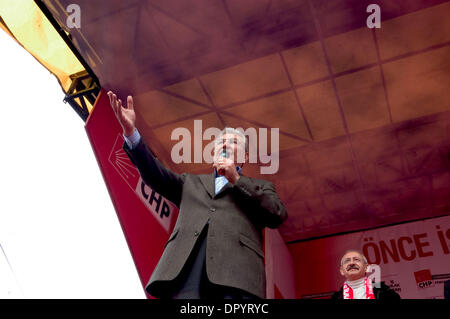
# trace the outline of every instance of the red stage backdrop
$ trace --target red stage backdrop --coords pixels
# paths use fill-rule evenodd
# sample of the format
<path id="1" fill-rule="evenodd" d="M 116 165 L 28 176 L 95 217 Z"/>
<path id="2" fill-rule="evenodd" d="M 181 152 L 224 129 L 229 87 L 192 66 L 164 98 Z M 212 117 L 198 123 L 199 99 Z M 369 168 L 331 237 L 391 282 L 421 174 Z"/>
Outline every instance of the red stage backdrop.
<path id="1" fill-rule="evenodd" d="M 399 293 L 402 298 L 419 298 L 423 299 L 436 298 L 443 298 L 443 281 L 450 279 L 450 216 L 449 216 L 408 223 L 366 231 L 289 244 L 288 247 L 293 257 L 296 279 L 297 298 L 325 298 L 330 296 L 331 292 L 339 289 L 343 283 L 344 279 L 339 272 L 340 259 L 347 249 L 356 249 L 362 251 L 367 258 L 369 263 L 379 265 L 381 273 L 381 280 Z"/>
<path id="2" fill-rule="evenodd" d="M 144 184 L 137 170 L 133 165 L 122 148 L 124 141 L 121 128 L 109 104 L 109 100 L 104 90 L 102 90 L 89 117 L 85 128 L 119 219 L 140 278 L 142 285 L 145 286 L 159 259 L 162 254 L 164 245 L 175 224 L 178 213 L 177 207 Z M 266 255 L 267 291 L 267 298 L 294 298 L 293 275 L 292 258 L 277 230 L 265 233 L 266 242 L 264 247 Z"/>

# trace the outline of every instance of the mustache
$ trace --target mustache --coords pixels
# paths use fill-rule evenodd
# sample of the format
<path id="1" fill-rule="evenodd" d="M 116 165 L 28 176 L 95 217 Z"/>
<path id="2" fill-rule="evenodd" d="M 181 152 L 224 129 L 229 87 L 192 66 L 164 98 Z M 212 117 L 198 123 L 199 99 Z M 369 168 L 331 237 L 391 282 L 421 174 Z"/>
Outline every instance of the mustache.
<path id="1" fill-rule="evenodd" d="M 347 268 L 347 272 L 348 271 L 352 269 L 359 270 L 359 267 L 356 265 L 352 264 L 351 266 L 350 264 Z"/>

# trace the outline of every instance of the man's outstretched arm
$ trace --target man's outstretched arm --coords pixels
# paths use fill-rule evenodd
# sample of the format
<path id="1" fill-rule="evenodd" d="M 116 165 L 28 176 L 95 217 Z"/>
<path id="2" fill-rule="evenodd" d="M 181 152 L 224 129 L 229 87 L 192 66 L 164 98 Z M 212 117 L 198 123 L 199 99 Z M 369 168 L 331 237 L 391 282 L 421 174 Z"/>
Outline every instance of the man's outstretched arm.
<path id="1" fill-rule="evenodd" d="M 124 146 L 125 151 L 139 171 L 144 182 L 157 192 L 178 206 L 181 200 L 181 193 L 185 175 L 179 175 L 166 168 L 156 157 L 147 145 L 143 141 L 138 132 L 135 126 L 136 118 L 132 96 L 128 96 L 127 101 L 127 107 L 123 106 L 121 101 L 113 92 L 109 91 L 108 94 L 112 108 L 115 114 L 117 119 L 123 130 L 123 134 L 126 139 Z"/>

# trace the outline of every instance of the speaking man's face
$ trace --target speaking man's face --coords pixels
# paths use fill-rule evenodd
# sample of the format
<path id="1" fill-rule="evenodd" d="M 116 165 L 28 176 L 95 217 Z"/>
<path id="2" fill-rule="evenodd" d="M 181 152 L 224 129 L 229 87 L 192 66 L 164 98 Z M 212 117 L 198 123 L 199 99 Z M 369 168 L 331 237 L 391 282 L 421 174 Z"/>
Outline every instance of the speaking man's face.
<path id="1" fill-rule="evenodd" d="M 226 133 L 217 139 L 216 144 L 214 150 L 214 155 L 215 153 L 214 160 L 215 162 L 220 161 L 223 153 L 225 151 L 227 155 L 225 156 L 229 159 L 233 160 L 234 163 L 245 163 L 248 159 L 248 153 L 245 152 L 245 140 L 239 135 L 230 133 Z"/>
<path id="2" fill-rule="evenodd" d="M 345 276 L 347 280 L 351 281 L 360 279 L 360 278 L 364 277 L 368 266 L 364 261 L 363 257 L 357 252 L 349 252 L 344 255 L 340 269 L 341 275 Z"/>

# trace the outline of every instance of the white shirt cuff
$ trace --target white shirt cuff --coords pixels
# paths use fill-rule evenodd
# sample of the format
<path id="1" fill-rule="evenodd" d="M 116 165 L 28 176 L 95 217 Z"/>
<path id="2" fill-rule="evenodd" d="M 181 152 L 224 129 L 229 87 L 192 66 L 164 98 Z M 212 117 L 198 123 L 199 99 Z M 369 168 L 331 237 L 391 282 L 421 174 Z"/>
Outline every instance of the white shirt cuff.
<path id="1" fill-rule="evenodd" d="M 131 135 L 127 137 L 128 136 L 123 135 L 125 141 L 130 149 L 133 149 L 139 142 L 141 137 L 137 129 L 135 129 L 135 130 Z"/>

